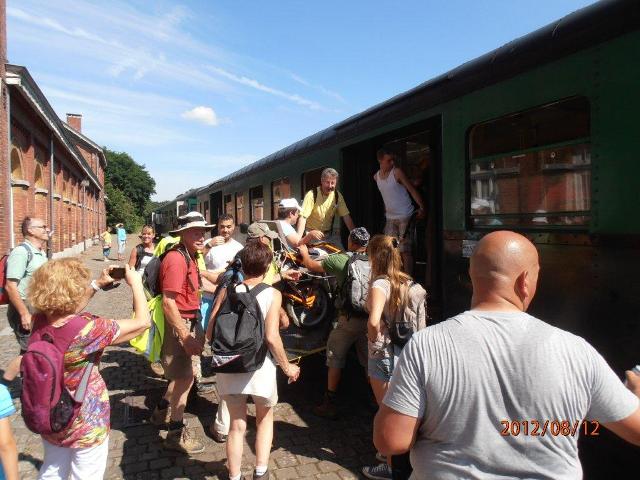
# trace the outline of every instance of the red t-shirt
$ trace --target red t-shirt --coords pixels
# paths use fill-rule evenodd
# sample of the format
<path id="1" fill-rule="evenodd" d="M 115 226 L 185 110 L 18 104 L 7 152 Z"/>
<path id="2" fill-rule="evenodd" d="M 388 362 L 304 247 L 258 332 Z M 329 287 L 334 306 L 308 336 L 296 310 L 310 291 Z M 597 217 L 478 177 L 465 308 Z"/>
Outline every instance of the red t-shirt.
<path id="1" fill-rule="evenodd" d="M 179 311 L 184 318 L 192 318 L 196 316 L 196 313 L 200 308 L 198 269 L 194 260 L 190 259 L 189 269 L 182 253 L 177 251 L 169 251 L 162 261 L 160 272 L 160 283 L 162 292 L 172 292 L 177 294 L 175 300 Z M 190 282 L 186 277 L 189 272 Z"/>

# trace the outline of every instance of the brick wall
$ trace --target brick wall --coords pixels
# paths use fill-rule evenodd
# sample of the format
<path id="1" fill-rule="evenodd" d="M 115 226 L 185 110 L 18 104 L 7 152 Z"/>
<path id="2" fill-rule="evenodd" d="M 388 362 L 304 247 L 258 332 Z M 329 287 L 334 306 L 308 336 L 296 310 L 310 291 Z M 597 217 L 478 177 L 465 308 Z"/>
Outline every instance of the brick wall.
<path id="1" fill-rule="evenodd" d="M 0 0 L 0 89 L 0 193 L 0 254 L 4 254 L 8 250 L 9 244 L 9 211 L 10 187 L 8 183 L 7 173 L 8 167 L 8 156 L 7 133 L 8 129 L 7 120 L 7 88 L 4 83 L 5 77 L 6 49 L 6 4 L 5 0 Z"/>
<path id="2" fill-rule="evenodd" d="M 22 239 L 20 228 L 21 221 L 27 215 L 40 217 L 55 230 L 49 247 L 54 254 L 72 248 L 82 250 L 78 246 L 85 238 L 90 239 L 98 234 L 100 224 L 97 209 L 104 210 L 104 204 L 100 204 L 101 191 L 91 183 L 86 191 L 86 204 L 83 223 L 83 204 L 85 200 L 81 183 L 84 178 L 84 174 L 67 147 L 54 137 L 53 143 L 54 161 L 54 187 L 50 185 L 51 163 L 50 143 L 52 138 L 48 126 L 31 109 L 16 91 L 11 97 L 11 152 L 8 161 L 13 170 L 11 188 L 1 191 L 9 191 L 13 197 L 14 213 L 13 229 L 16 243 Z M 4 237 L 0 236 L 0 248 L 6 251 L 9 247 L 9 227 L 5 226 Z M 85 157 L 90 165 L 93 156 L 86 149 L 81 154 Z M 50 212 L 50 203 L 53 195 L 53 212 Z M 10 218 L 6 215 L 1 215 L 2 220 Z M 5 200 L 0 207 L 4 210 Z"/>

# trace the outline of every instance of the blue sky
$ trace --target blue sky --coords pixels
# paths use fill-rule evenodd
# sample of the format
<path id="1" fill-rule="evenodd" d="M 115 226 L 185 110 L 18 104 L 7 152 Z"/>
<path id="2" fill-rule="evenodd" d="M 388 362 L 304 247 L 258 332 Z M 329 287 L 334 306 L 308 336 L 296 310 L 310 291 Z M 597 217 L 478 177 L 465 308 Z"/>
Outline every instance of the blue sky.
<path id="1" fill-rule="evenodd" d="M 409 0 L 399 1 L 355 0 L 305 2 L 289 0 L 220 1 L 70 0 L 7 0 L 8 61 L 27 67 L 61 118 L 68 112 L 83 114 L 83 132 L 101 145 L 131 154 L 136 161 L 145 165 L 158 184 L 155 200 L 168 200 L 192 187 L 201 186 L 311 134 L 593 2 L 586 0 Z"/>

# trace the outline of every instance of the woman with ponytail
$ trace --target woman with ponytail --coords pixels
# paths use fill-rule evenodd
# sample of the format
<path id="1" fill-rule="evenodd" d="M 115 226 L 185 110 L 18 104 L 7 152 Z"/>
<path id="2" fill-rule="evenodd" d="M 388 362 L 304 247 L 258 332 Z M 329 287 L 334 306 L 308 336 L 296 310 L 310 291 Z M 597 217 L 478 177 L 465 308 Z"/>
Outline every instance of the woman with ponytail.
<path id="1" fill-rule="evenodd" d="M 367 252 L 371 268 L 371 281 L 367 300 L 369 313 L 367 334 L 368 338 L 368 372 L 370 383 L 378 405 L 381 405 L 392 375 L 394 364 L 400 353 L 401 349 L 391 343 L 388 327 L 392 319 L 399 315 L 404 295 L 412 281 L 411 277 L 402 271 L 402 256 L 397 238 L 386 235 L 376 235 L 369 242 Z M 381 464 L 363 467 L 362 472 L 367 478 L 374 479 L 408 478 L 410 467 L 406 458 L 394 459 Z"/>

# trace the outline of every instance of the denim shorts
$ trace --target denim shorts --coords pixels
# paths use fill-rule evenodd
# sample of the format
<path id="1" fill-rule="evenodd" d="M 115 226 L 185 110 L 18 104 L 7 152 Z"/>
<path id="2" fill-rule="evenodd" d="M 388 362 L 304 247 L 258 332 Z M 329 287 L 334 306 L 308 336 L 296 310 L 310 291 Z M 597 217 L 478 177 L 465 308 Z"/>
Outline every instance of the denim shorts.
<path id="1" fill-rule="evenodd" d="M 368 361 L 368 373 L 369 377 L 383 382 L 389 382 L 393 371 L 394 361 L 394 357 L 389 357 L 385 358 L 375 358 L 377 359 L 369 358 Z"/>
<path id="2" fill-rule="evenodd" d="M 390 382 L 394 368 L 397 363 L 401 350 L 400 348 L 392 344 L 390 347 L 393 353 L 390 357 L 382 358 L 369 358 L 367 368 L 368 376 L 377 380 L 385 382 Z"/>

